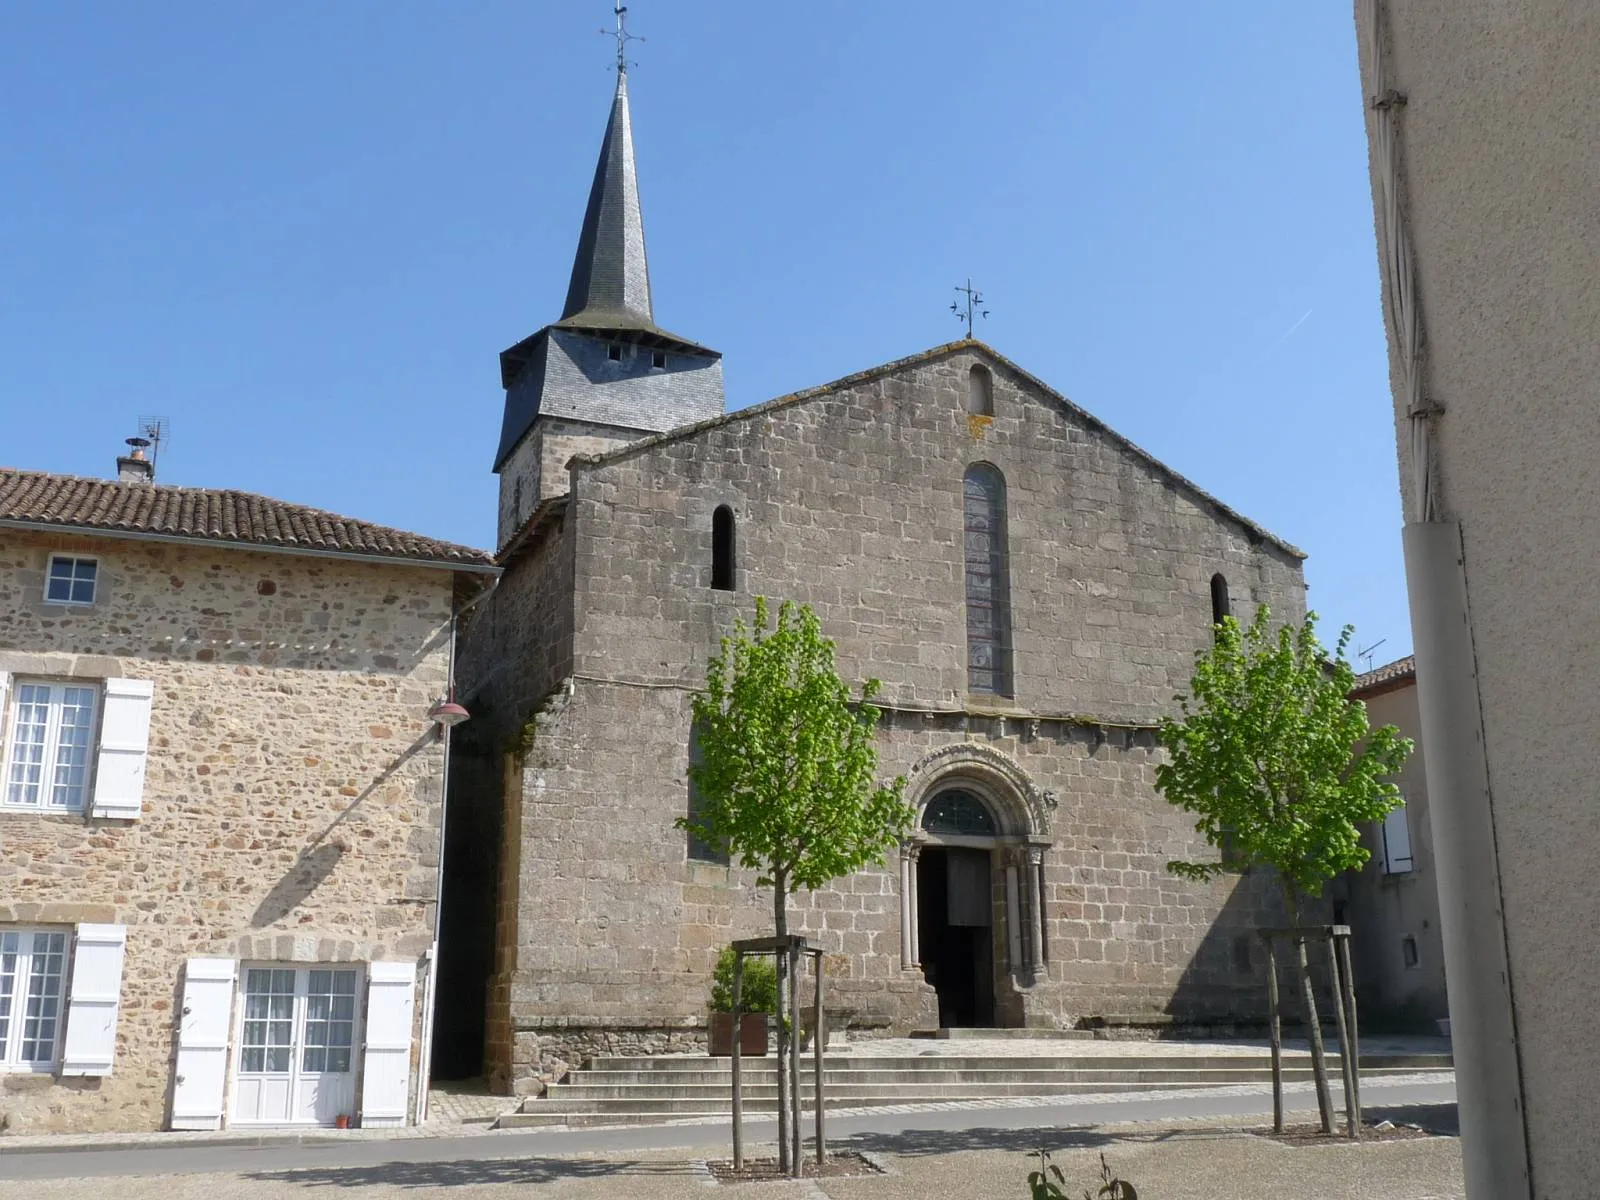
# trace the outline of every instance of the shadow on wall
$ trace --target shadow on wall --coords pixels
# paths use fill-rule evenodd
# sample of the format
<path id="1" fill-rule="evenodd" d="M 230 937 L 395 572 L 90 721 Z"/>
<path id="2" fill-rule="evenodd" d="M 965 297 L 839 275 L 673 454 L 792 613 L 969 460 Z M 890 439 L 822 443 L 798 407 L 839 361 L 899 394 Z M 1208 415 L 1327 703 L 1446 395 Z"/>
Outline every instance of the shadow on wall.
<path id="1" fill-rule="evenodd" d="M 290 869 L 268 893 L 251 917 L 251 925 L 258 928 L 267 926 L 286 917 L 291 911 L 308 898 L 332 872 L 342 856 L 345 848 L 342 843 L 334 842 L 314 846 L 302 853 Z"/>
<path id="2" fill-rule="evenodd" d="M 347 848 L 342 841 L 330 838 L 356 811 L 360 806 L 417 754 L 437 740 L 435 730 L 430 727 L 370 781 L 367 785 L 301 852 L 295 862 L 266 895 L 251 917 L 252 927 L 262 928 L 281 920 L 312 895 L 315 890 L 333 871 Z"/>
<path id="3" fill-rule="evenodd" d="M 1241 1035 L 1266 1037 L 1268 1016 L 1268 956 L 1260 931 L 1264 927 L 1285 927 L 1290 923 L 1275 872 L 1257 866 L 1239 876 L 1228 900 L 1211 924 L 1175 988 L 1167 1011 L 1176 1023 L 1239 1026 Z M 1303 1006 L 1293 963 L 1293 943 L 1279 939 L 1277 943 L 1280 1001 L 1285 1031 L 1304 1026 Z M 1325 943 L 1307 942 L 1319 1017 L 1324 1025 L 1332 1024 L 1330 975 L 1327 968 Z M 1328 900 L 1302 904 L 1305 923 L 1326 923 L 1330 918 Z"/>

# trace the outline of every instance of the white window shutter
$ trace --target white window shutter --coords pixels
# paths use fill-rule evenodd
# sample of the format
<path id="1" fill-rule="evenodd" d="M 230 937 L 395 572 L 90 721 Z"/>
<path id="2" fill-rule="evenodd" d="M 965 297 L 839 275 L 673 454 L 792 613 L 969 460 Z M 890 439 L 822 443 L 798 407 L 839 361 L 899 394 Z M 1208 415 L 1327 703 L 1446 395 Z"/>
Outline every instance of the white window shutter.
<path id="1" fill-rule="evenodd" d="M 175 1130 L 216 1130 L 222 1126 L 232 1010 L 237 972 L 236 960 L 201 957 L 186 960 L 174 1083 L 171 1128 Z"/>
<path id="2" fill-rule="evenodd" d="M 150 714 L 154 686 L 149 680 L 109 679 L 105 683 L 100 744 L 91 813 L 96 817 L 134 819 L 140 815 L 148 749 Z"/>
<path id="3" fill-rule="evenodd" d="M 361 1124 L 363 1128 L 403 1126 L 407 1122 L 415 987 L 417 971 L 415 962 L 372 962 L 368 968 L 368 988 L 361 1100 Z"/>
<path id="4" fill-rule="evenodd" d="M 1397 874 L 1410 872 L 1413 868 L 1412 852 L 1406 806 L 1402 805 L 1388 813 L 1383 823 L 1383 836 L 1386 874 Z"/>
<path id="5" fill-rule="evenodd" d="M 70 989 L 67 1001 L 67 1018 L 61 1074 L 71 1076 L 104 1076 L 112 1073 L 127 927 L 113 924 L 80 924 L 76 929 Z"/>
<path id="6" fill-rule="evenodd" d="M 2 747 L 9 732 L 9 727 L 3 724 L 8 714 L 6 704 L 8 697 L 11 677 L 8 672 L 0 671 L 0 747 Z"/>

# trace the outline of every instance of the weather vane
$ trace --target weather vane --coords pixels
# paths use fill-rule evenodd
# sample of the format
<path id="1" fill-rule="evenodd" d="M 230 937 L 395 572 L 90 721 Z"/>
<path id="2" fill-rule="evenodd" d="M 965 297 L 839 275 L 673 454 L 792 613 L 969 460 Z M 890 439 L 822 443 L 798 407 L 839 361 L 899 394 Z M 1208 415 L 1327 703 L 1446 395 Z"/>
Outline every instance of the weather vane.
<path id="1" fill-rule="evenodd" d="M 634 40 L 645 41 L 643 37 L 629 33 L 626 28 L 628 8 L 618 1 L 614 8 L 616 27 L 614 31 L 603 29 L 599 31 L 602 35 L 614 37 L 617 45 L 617 71 L 624 75 L 627 69 L 626 48 L 627 43 Z"/>
<path id="2" fill-rule="evenodd" d="M 969 277 L 965 287 L 958 286 L 954 289 L 965 298 L 964 308 L 960 301 L 951 303 L 950 310 L 959 321 L 963 321 L 966 325 L 968 339 L 972 338 L 975 318 L 987 318 L 989 311 L 983 307 L 984 300 L 980 292 L 974 289 Z"/>

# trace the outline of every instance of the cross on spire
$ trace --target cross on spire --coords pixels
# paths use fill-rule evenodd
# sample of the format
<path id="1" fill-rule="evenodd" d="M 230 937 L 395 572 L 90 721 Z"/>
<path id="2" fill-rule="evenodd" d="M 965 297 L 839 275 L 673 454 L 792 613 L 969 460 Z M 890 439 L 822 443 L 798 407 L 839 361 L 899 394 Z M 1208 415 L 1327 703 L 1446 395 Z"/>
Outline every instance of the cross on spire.
<path id="1" fill-rule="evenodd" d="M 950 309 L 957 319 L 965 323 L 967 330 L 967 338 L 972 338 L 975 318 L 987 318 L 989 311 L 982 307 L 984 300 L 980 292 L 974 289 L 969 277 L 965 287 L 957 286 L 954 290 L 965 297 L 964 308 L 960 301 L 952 302 Z"/>
<path id="2" fill-rule="evenodd" d="M 614 7 L 616 26 L 614 31 L 603 29 L 599 31 L 602 35 L 615 37 L 617 47 L 617 58 L 616 63 L 619 74 L 625 75 L 627 67 L 626 52 L 627 43 L 634 40 L 644 41 L 643 37 L 629 33 L 626 27 L 628 8 L 618 0 L 616 0 Z"/>

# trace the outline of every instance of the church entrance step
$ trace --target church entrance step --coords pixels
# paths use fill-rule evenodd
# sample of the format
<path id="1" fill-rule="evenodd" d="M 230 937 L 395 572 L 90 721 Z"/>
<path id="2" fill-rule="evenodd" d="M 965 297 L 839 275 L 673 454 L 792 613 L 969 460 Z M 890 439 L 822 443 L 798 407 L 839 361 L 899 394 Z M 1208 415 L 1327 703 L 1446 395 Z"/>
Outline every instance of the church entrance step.
<path id="1" fill-rule="evenodd" d="M 833 1110 L 972 1101 L 1003 1101 L 1075 1095 L 1114 1094 L 1263 1084 L 1271 1081 L 1270 1056 L 1263 1051 L 1224 1053 L 1209 1047 L 1189 1047 L 1190 1052 L 1164 1052 L 1134 1045 L 1127 1053 L 1035 1056 L 940 1052 L 911 1055 L 829 1055 L 824 1062 L 826 1107 Z M 520 1111 L 501 1117 L 497 1127 L 581 1126 L 727 1118 L 731 1107 L 731 1068 L 728 1060 L 692 1055 L 595 1058 L 548 1089 L 546 1096 L 525 1100 Z M 1448 1052 L 1363 1054 L 1360 1066 L 1363 1076 L 1448 1072 L 1453 1066 Z M 745 1059 L 742 1068 L 746 1110 L 753 1115 L 773 1114 L 776 1108 L 776 1064 L 773 1059 Z M 1312 1078 L 1309 1055 L 1300 1050 L 1285 1053 L 1285 1079 L 1302 1083 Z M 801 1067 L 801 1093 L 808 1109 L 813 1094 L 814 1066 L 808 1058 Z M 1340 1057 L 1330 1054 L 1329 1073 L 1337 1081 Z"/>

